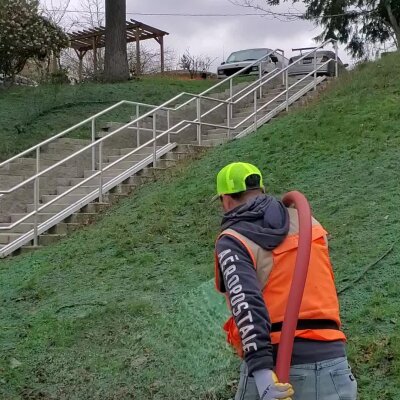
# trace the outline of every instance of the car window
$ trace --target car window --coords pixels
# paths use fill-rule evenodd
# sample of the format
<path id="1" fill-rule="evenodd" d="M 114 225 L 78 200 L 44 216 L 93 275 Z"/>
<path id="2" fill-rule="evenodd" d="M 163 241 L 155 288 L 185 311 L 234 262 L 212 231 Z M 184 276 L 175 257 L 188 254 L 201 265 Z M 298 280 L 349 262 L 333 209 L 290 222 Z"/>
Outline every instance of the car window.
<path id="1" fill-rule="evenodd" d="M 227 63 L 235 62 L 248 61 L 254 61 L 259 59 L 270 52 L 269 50 L 265 49 L 249 49 L 251 50 L 246 50 L 235 52 L 230 55 L 227 60 Z"/>

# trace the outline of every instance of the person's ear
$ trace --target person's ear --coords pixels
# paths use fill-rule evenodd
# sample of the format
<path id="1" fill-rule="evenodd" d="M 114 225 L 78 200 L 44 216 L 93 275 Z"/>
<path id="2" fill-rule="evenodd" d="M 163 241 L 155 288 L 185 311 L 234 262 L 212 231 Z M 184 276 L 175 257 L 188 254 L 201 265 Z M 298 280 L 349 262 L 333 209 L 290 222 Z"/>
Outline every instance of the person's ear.
<path id="1" fill-rule="evenodd" d="M 223 208 L 225 212 L 228 212 L 232 207 L 232 198 L 228 195 L 221 195 L 220 197 L 222 205 Z"/>

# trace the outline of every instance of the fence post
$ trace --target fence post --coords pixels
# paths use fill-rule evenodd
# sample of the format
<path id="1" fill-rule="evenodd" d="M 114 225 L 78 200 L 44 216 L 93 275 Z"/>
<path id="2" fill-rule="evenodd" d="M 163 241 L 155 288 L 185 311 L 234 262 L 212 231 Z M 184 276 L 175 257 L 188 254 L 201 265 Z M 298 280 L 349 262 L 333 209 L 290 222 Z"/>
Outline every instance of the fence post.
<path id="1" fill-rule="evenodd" d="M 92 119 L 91 128 L 91 135 L 92 145 L 95 143 L 96 139 L 96 123 L 95 118 Z M 95 171 L 96 169 L 96 159 L 95 146 L 92 146 L 92 171 Z"/>

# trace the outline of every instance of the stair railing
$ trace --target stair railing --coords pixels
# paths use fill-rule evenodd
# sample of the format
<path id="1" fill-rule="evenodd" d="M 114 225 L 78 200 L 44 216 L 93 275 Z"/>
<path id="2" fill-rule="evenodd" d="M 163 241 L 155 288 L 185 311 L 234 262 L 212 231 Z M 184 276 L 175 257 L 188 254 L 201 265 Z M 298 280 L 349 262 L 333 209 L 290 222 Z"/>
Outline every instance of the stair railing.
<path id="1" fill-rule="evenodd" d="M 36 173 L 19 184 L 8 190 L 0 190 L 0 197 L 15 191 L 30 183 L 34 182 L 33 197 L 34 210 L 15 222 L 0 227 L 0 232 L 10 230 L 34 216 L 33 229 L 5 246 L 1 249 L 0 256 L 5 256 L 33 239 L 34 246 L 38 245 L 38 236 L 59 222 L 58 216 L 64 218 L 68 217 L 63 210 L 49 221 L 38 224 L 38 214 L 44 212 L 47 208 L 94 178 L 99 177 L 99 185 L 97 193 L 93 193 L 67 208 L 71 210 L 84 204 L 90 198 L 102 200 L 105 186 L 103 180 L 104 173 L 124 160 L 148 146 L 153 146 L 153 152 L 149 160 L 155 168 L 158 160 L 167 150 L 172 149 L 171 134 L 178 134 L 192 125 L 197 126 L 197 144 L 202 145 L 202 127 L 208 126 L 227 130 L 229 139 L 233 138 L 230 134 L 250 119 L 255 118 L 252 128 L 257 129 L 259 122 L 259 113 L 280 97 L 286 95 L 285 106 L 289 106 L 289 91 L 309 76 L 314 75 L 313 84 L 316 88 L 318 71 L 326 65 L 330 60 L 318 67 L 314 61 L 314 70 L 294 84 L 289 86 L 289 69 L 312 54 L 315 60 L 317 51 L 330 43 L 334 43 L 336 53 L 335 64 L 335 75 L 338 71 L 337 42 L 330 39 L 281 70 L 275 69 L 265 76 L 261 74 L 257 80 L 251 83 L 237 93 L 233 92 L 233 79 L 238 76 L 250 67 L 258 64 L 261 72 L 261 64 L 265 56 L 200 94 L 182 93 L 176 96 L 159 106 L 127 101 L 122 101 L 25 151 L 0 164 L 0 167 L 34 151 L 36 152 Z M 39 180 L 54 169 L 82 154 L 90 149 L 92 153 L 92 168 L 93 174 L 41 206 L 39 199 L 40 190 Z M 83 148 L 57 162 L 53 165 L 40 171 L 40 148 L 89 122 L 92 126 L 92 142 Z M 128 128 L 136 129 L 138 136 L 140 132 L 140 123 L 149 117 L 153 117 L 153 137 L 142 145 L 138 137 L 136 148 L 103 168 L 103 143 L 120 132 Z M 134 105 L 136 109 L 136 118 L 101 138 L 96 139 L 96 118 L 124 104 Z M 231 125 L 232 107 L 250 95 L 253 95 L 254 111 L 250 116 L 234 126 Z M 262 97 L 262 90 L 269 82 L 281 77 L 285 90 L 263 105 L 258 108 L 258 97 Z M 183 119 L 171 127 L 170 122 L 170 112 L 178 110 L 193 102 L 196 104 L 196 118 L 192 120 Z M 227 124 L 206 123 L 203 118 L 218 108 L 226 106 Z M 211 91 L 229 82 L 229 97 L 225 100 L 207 96 Z M 157 128 L 157 114 L 162 111 L 167 112 L 167 129 L 160 132 Z M 202 111 L 201 100 L 205 100 L 217 103 L 217 105 L 206 112 Z M 167 144 L 161 152 L 157 150 L 157 143 L 167 135 Z M 173 105 L 184 97 L 190 97 L 187 101 L 178 106 Z M 140 117 L 140 107 L 151 108 Z M 98 146 L 98 167 L 96 171 L 96 146 Z M 118 184 L 117 176 L 114 180 L 114 186 Z M 107 191 L 112 188 L 108 184 Z M 281 50 L 274 50 L 271 54 L 276 52 Z"/>

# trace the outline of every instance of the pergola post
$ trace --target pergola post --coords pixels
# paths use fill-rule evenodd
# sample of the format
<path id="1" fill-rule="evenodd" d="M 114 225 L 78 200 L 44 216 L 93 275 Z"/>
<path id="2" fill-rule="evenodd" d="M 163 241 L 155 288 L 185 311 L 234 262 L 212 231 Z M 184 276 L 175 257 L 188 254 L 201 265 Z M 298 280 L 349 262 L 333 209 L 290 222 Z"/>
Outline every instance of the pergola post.
<path id="1" fill-rule="evenodd" d="M 136 75 L 139 76 L 141 71 L 140 49 L 140 33 L 139 28 L 136 28 L 135 32 L 136 50 Z"/>
<path id="2" fill-rule="evenodd" d="M 93 58 L 94 74 L 96 77 L 98 70 L 98 65 L 97 48 L 97 39 L 94 35 L 93 40 Z"/>
<path id="3" fill-rule="evenodd" d="M 159 39 L 160 48 L 161 64 L 161 73 L 164 73 L 165 67 L 165 63 L 164 46 L 164 40 L 163 36 L 160 36 Z"/>
<path id="4" fill-rule="evenodd" d="M 83 59 L 87 51 L 81 50 L 79 50 L 79 51 L 75 49 L 75 51 L 77 55 L 79 60 L 78 73 L 78 78 L 79 82 L 82 82 L 83 72 Z"/>

